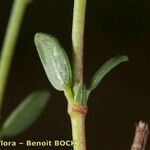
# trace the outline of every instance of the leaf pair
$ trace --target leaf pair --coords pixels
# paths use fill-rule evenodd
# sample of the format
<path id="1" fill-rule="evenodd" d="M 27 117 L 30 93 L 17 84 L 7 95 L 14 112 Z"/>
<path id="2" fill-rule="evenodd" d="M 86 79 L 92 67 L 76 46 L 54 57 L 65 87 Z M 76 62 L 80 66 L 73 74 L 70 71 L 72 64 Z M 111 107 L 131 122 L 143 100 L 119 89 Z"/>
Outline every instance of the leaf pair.
<path id="1" fill-rule="evenodd" d="M 0 132 L 0 137 L 9 136 L 13 136 L 18 134 L 25 130 L 28 127 L 35 121 L 44 109 L 48 101 L 50 95 L 49 94 L 47 91 L 41 91 L 39 92 L 35 92 L 31 94 L 15 109 L 6 120 L 2 126 Z"/>
<path id="2" fill-rule="evenodd" d="M 66 53 L 60 44 L 57 39 L 50 35 L 43 33 L 37 33 L 35 36 L 35 44 L 42 63 L 45 71 L 49 80 L 54 87 L 56 89 L 60 91 L 64 91 L 67 98 L 68 99 L 73 99 L 74 103 L 81 105 L 86 105 L 88 97 L 91 91 L 95 89 L 107 73 L 112 69 L 119 64 L 128 60 L 127 56 L 118 55 L 114 57 L 109 60 L 103 65 L 98 70 L 93 77 L 88 87 L 86 89 L 86 86 L 82 83 L 72 83 L 72 75 L 71 66 L 68 58 Z"/>

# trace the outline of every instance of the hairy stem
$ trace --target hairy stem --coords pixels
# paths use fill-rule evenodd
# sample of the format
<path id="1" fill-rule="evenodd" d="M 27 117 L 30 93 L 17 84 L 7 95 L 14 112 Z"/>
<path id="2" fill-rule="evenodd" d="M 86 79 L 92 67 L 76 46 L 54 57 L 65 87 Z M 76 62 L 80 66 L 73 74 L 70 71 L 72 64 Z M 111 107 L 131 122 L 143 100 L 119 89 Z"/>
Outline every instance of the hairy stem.
<path id="1" fill-rule="evenodd" d="M 6 33 L 4 40 L 0 61 L 0 109 L 1 109 L 4 93 L 5 88 L 7 81 L 9 70 L 11 64 L 14 51 L 14 50 L 18 35 L 21 23 L 25 10 L 26 7 L 29 2 L 29 0 L 15 0 L 13 6 L 10 17 Z"/>
<path id="2" fill-rule="evenodd" d="M 70 116 L 72 127 L 72 133 L 74 145 L 73 144 L 74 150 L 86 150 L 86 143 L 85 128 L 85 118 L 87 111 L 87 109 L 81 106 L 74 106 L 76 105 L 72 106 L 74 105 L 68 107 L 68 112 Z"/>
<path id="3" fill-rule="evenodd" d="M 84 32 L 85 18 L 86 4 L 86 0 L 74 0 L 74 8 L 73 19 L 72 34 L 72 38 L 73 54 L 73 59 L 74 77 L 74 81 L 75 83 L 82 82 L 83 80 L 83 54 L 84 38 Z"/>

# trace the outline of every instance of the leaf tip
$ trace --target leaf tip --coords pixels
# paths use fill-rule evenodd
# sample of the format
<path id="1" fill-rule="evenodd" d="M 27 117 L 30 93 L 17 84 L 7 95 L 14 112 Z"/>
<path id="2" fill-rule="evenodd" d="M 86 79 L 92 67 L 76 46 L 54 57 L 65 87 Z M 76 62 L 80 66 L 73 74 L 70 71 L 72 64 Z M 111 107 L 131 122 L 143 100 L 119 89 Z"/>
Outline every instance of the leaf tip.
<path id="1" fill-rule="evenodd" d="M 128 61 L 129 61 L 129 57 L 125 55 L 123 57 L 125 62 Z"/>
<path id="2" fill-rule="evenodd" d="M 37 33 L 34 35 L 34 39 L 35 45 L 37 43 L 42 36 L 42 33 Z"/>
<path id="3" fill-rule="evenodd" d="M 129 59 L 129 57 L 125 55 L 117 55 L 118 58 L 123 62 L 127 62 Z"/>

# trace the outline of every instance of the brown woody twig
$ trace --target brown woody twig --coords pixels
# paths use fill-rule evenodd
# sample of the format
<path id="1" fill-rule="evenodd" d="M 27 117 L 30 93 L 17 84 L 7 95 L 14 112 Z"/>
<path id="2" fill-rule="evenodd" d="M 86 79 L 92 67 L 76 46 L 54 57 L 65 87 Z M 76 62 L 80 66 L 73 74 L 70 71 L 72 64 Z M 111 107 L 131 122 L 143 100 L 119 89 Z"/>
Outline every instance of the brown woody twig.
<path id="1" fill-rule="evenodd" d="M 141 121 L 136 125 L 135 135 L 131 148 L 131 150 L 145 150 L 145 147 L 146 145 L 149 132 L 148 124 L 145 123 Z"/>

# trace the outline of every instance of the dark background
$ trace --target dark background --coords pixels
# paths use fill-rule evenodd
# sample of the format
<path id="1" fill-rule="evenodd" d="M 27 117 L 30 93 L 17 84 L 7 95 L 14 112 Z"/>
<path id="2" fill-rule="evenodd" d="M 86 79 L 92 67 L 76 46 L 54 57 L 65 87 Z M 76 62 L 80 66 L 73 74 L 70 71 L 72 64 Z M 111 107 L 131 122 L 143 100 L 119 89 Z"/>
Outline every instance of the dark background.
<path id="1" fill-rule="evenodd" d="M 98 68 L 108 59 L 117 54 L 126 54 L 130 59 L 130 61 L 119 66 L 107 75 L 99 87 L 91 94 L 89 101 L 89 111 L 86 120 L 86 129 L 88 150 L 129 150 L 131 145 L 135 127 L 135 123 L 142 119 L 150 123 L 150 35 L 150 2 L 147 0 L 107 0 L 103 1 L 97 0 L 88 0 L 87 9 L 85 33 L 85 42 L 84 67 L 85 83 L 89 80 Z M 22 24 L 10 73 L 6 91 L 1 124 L 14 108 L 31 92 L 36 90 L 47 89 L 53 94 L 45 110 L 37 121 L 23 133 L 16 137 L 7 139 L 21 141 L 28 139 L 37 140 L 71 139 L 71 129 L 69 117 L 67 114 L 67 103 L 62 93 L 57 92 L 51 85 L 46 77 L 36 51 L 33 40 L 35 32 L 45 32 L 53 35 L 57 37 L 71 57 L 71 28 L 72 18 L 73 0 L 34 0 L 28 7 Z M 12 4 L 12 0 L 1 0 L 0 5 L 0 45 L 2 43 L 6 27 Z M 48 149 L 57 150 L 62 149 L 66 150 L 72 148 L 57 148 L 51 147 Z M 25 147 L 21 146 L 13 149 L 28 149 Z M 150 148 L 149 143 L 146 149 Z M 37 150 L 42 148 L 33 148 Z M 9 150 L 14 148 L 10 147 Z"/>

